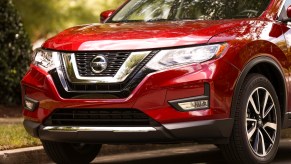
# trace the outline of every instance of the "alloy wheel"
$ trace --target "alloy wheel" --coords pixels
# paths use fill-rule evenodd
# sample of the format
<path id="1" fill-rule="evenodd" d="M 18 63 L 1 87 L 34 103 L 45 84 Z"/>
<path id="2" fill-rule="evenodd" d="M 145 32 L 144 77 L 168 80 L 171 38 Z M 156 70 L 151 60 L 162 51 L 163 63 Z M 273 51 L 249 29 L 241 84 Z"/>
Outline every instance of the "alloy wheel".
<path id="1" fill-rule="evenodd" d="M 246 117 L 245 121 L 246 127 L 246 132 L 249 145 L 254 153 L 258 156 L 263 157 L 267 155 L 271 151 L 277 136 L 276 137 L 277 131 L 277 114 L 274 101 L 270 93 L 266 89 L 262 87 L 257 87 L 251 94 L 248 99 L 246 113 Z"/>

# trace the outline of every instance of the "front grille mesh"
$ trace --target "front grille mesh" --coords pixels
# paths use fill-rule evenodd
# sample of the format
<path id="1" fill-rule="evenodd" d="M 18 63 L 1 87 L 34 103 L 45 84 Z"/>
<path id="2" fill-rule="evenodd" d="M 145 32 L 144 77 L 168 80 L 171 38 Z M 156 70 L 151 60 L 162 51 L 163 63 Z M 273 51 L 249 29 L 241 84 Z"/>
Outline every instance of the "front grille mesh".
<path id="1" fill-rule="evenodd" d="M 151 123 L 152 119 L 150 119 L 147 115 L 142 112 L 138 110 L 132 109 L 58 109 L 46 120 L 45 125 L 50 126 L 149 126 Z"/>
<path id="2" fill-rule="evenodd" d="M 104 53 L 98 52 L 78 52 L 75 54 L 77 66 L 80 76 L 87 77 L 104 77 L 109 76 L 113 77 L 117 72 L 128 57 L 131 54 L 128 52 L 111 52 L 113 53 L 108 52 Z M 91 62 L 97 55 L 101 55 L 105 57 L 107 59 L 108 63 L 107 69 L 105 70 L 101 73 L 95 73 L 91 70 L 90 65 Z"/>

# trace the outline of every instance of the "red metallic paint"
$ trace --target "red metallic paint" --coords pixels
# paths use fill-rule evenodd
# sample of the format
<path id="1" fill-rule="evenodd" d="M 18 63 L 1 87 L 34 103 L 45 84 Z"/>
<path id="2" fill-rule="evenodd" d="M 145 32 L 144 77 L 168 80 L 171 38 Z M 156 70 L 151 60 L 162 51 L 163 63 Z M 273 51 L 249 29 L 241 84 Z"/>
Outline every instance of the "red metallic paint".
<path id="1" fill-rule="evenodd" d="M 97 24 L 86 25 L 74 27 L 64 31 L 44 43 L 43 47 L 49 49 L 65 51 L 97 51 L 106 50 L 104 51 L 113 50 L 128 50 L 147 49 L 169 47 L 182 46 L 207 43 L 208 40 L 213 36 L 229 29 L 239 26 L 243 23 L 247 23 L 246 21 L 240 20 L 222 20 L 218 21 L 176 21 L 172 22 L 146 23 L 141 22 L 137 23 L 129 23 Z"/>
<path id="2" fill-rule="evenodd" d="M 278 0 L 273 0 L 268 8 L 260 18 L 254 19 L 225 20 L 211 21 L 184 21 L 149 23 L 127 23 L 105 24 L 96 24 L 79 26 L 68 29 L 54 37 L 46 41 L 42 47 L 48 49 L 59 51 L 94 51 L 129 50 L 160 48 L 170 48 L 174 47 L 225 42 L 228 44 L 228 49 L 221 57 L 201 64 L 191 64 L 149 74 L 135 89 L 128 98 L 122 99 L 65 99 L 60 96 L 49 74 L 33 65 L 21 82 L 27 96 L 40 101 L 39 107 L 36 111 L 30 112 L 24 109 L 24 117 L 42 122 L 53 110 L 60 108 L 135 108 L 142 111 L 160 123 L 182 122 L 200 120 L 229 118 L 230 114 L 231 103 L 238 77 L 249 62 L 256 57 L 267 56 L 273 59 L 281 68 L 285 75 L 285 80 L 288 87 L 288 97 L 290 97 L 290 67 L 291 57 L 290 50 L 291 44 L 284 39 L 290 37 L 291 31 L 285 24 L 276 21 L 277 14 L 282 1 Z M 209 83 L 211 88 L 210 95 L 210 108 L 206 110 L 183 112 L 178 111 L 169 105 L 167 101 L 178 99 L 203 95 L 205 82 Z"/>
<path id="3" fill-rule="evenodd" d="M 291 7 L 290 5 L 287 9 L 287 15 L 290 19 L 291 17 Z"/>

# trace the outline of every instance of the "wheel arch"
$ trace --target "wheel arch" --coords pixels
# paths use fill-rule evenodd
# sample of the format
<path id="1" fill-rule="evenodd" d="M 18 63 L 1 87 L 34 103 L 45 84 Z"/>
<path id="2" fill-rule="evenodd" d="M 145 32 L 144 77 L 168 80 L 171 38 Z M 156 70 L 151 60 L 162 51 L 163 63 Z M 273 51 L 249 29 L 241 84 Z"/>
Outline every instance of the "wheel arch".
<path id="1" fill-rule="evenodd" d="M 280 106 L 282 122 L 282 127 L 284 127 L 288 126 L 286 121 L 287 117 L 285 117 L 285 115 L 287 107 L 287 87 L 283 72 L 280 66 L 275 60 L 270 57 L 265 56 L 263 57 L 257 57 L 253 59 L 249 62 L 247 64 L 244 68 L 238 79 L 236 83 L 232 100 L 231 109 L 230 114 L 231 118 L 234 118 L 235 110 L 235 104 L 237 104 L 237 99 L 240 90 L 244 81 L 248 74 L 253 73 L 258 73 L 263 75 L 271 82 L 275 89 L 278 97 Z"/>

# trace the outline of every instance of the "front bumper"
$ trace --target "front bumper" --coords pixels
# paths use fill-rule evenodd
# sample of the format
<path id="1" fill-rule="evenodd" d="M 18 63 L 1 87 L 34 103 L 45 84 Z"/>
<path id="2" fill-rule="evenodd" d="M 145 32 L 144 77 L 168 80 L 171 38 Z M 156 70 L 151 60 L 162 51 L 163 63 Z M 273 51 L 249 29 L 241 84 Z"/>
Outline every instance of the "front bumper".
<path id="1" fill-rule="evenodd" d="M 26 96 L 38 102 L 37 108 L 33 111 L 23 109 L 23 114 L 25 118 L 24 126 L 29 133 L 44 140 L 50 140 L 78 142 L 98 142 L 102 143 L 141 142 L 178 142 L 187 140 L 192 141 L 212 141 L 210 142 L 225 140 L 229 137 L 232 127 L 232 120 L 229 119 L 233 90 L 239 71 L 230 64 L 219 59 L 201 64 L 194 64 L 149 74 L 142 81 L 132 92 L 127 98 L 119 99 L 99 99 L 65 98 L 61 97 L 51 75 L 32 64 L 30 71 L 26 74 L 21 83 L 23 91 L 23 97 Z M 100 131 L 100 127 L 88 131 L 78 127 L 70 127 L 72 130 L 67 131 L 68 127 L 59 127 L 67 130 L 60 130 L 57 128 L 47 127 L 43 124 L 50 116 L 55 111 L 59 109 L 91 109 L 95 110 L 102 109 L 125 109 L 123 108 L 135 109 L 139 110 L 161 125 L 160 126 L 150 127 L 154 129 L 146 132 L 136 131 L 125 132 L 127 131 L 117 132 L 114 130 L 108 130 Z M 209 109 L 186 111 L 182 111 L 176 108 L 171 102 L 184 99 L 199 97 L 205 95 L 205 83 L 209 86 Z"/>
<path id="2" fill-rule="evenodd" d="M 39 123 L 27 120 L 23 122 L 25 128 L 29 134 L 42 140 L 48 140 L 60 142 L 67 142 L 104 143 L 157 143 L 178 142 L 193 141 L 197 142 L 216 143 L 226 143 L 231 132 L 232 128 L 233 120 L 231 119 L 222 119 L 220 120 L 210 120 L 190 122 L 178 123 L 164 124 L 160 126 L 152 127 L 89 127 L 67 126 L 61 127 L 45 126 Z"/>

